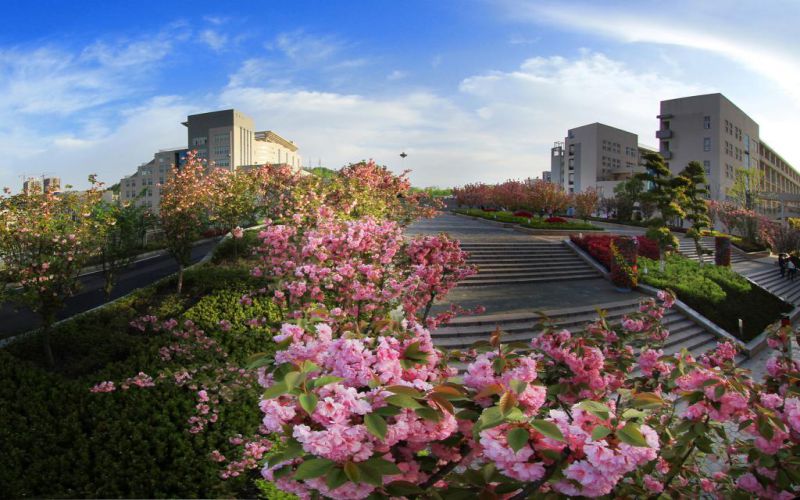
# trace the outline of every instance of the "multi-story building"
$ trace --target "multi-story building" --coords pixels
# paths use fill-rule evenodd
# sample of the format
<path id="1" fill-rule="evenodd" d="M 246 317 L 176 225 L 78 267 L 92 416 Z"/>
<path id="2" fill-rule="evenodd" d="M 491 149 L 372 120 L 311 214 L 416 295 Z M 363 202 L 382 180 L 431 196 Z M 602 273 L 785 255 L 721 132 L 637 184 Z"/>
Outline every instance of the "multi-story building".
<path id="1" fill-rule="evenodd" d="M 708 181 L 707 188 L 712 199 L 725 200 L 734 183 L 737 168 L 754 169 L 759 166 L 759 125 L 751 118 L 723 95 L 718 93 L 660 101 L 659 128 L 656 132 L 656 138 L 660 140 L 659 150 L 673 174 L 677 174 L 691 161 L 700 161 L 704 166 Z"/>
<path id="2" fill-rule="evenodd" d="M 42 193 L 42 182 L 39 178 L 33 177 L 29 177 L 23 181 L 23 192 L 26 194 L 31 194 Z"/>
<path id="3" fill-rule="evenodd" d="M 298 148 L 293 142 L 285 139 L 272 131 L 255 132 L 255 165 L 274 164 L 285 164 L 299 169 L 302 165 L 300 156 L 297 152 Z"/>
<path id="4" fill-rule="evenodd" d="M 542 174 L 542 180 L 545 182 L 551 182 L 551 172 L 549 171 L 544 171 Z"/>
<path id="5" fill-rule="evenodd" d="M 272 131 L 256 131 L 252 118 L 234 109 L 191 115 L 182 124 L 187 127 L 187 147 L 161 150 L 155 154 L 153 160 L 138 167 L 135 173 L 120 180 L 120 203 L 134 202 L 147 207 L 154 213 L 158 214 L 160 203 L 160 185 L 164 183 L 174 165 L 180 168 L 183 164 L 188 151 L 196 150 L 199 158 L 206 160 L 209 168 L 224 168 L 232 170 L 239 168 L 249 168 L 266 164 L 285 164 L 299 169 L 302 161 L 295 144 Z"/>
<path id="6" fill-rule="evenodd" d="M 60 192 L 62 188 L 61 187 L 61 179 L 58 177 L 45 177 L 43 180 L 43 189 L 46 191 L 56 192 Z"/>
<path id="7" fill-rule="evenodd" d="M 561 185 L 567 193 L 580 192 L 592 187 L 598 189 L 603 197 L 613 196 L 613 188 L 623 181 L 644 170 L 640 163 L 640 151 L 637 134 L 599 123 L 594 123 L 569 130 L 564 142 L 556 142 L 551 150 L 551 182 Z"/>
<path id="8" fill-rule="evenodd" d="M 161 186 L 169 176 L 173 166 L 182 166 L 185 160 L 188 149 L 184 148 L 161 149 L 155 154 L 152 160 L 139 166 L 135 173 L 122 179 L 120 183 L 119 201 L 123 204 L 132 202 L 148 208 L 154 213 L 158 213 L 160 204 L 160 192 Z"/>

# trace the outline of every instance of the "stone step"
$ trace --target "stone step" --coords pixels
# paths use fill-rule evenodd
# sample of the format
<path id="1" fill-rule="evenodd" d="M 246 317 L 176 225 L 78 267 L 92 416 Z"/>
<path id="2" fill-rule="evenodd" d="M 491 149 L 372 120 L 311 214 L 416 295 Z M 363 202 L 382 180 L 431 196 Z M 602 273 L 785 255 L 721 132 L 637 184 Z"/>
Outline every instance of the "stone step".
<path id="1" fill-rule="evenodd" d="M 518 278 L 496 279 L 470 279 L 466 281 L 459 282 L 459 286 L 465 287 L 480 286 L 512 285 L 519 284 L 525 284 L 541 282 L 545 282 L 562 281 L 567 279 L 572 280 L 595 279 L 600 277 L 599 273 L 595 272 L 583 272 L 583 273 L 566 276 L 562 274 L 558 274 L 547 276 L 542 276 Z"/>
<path id="2" fill-rule="evenodd" d="M 475 316 L 459 316 L 450 321 L 445 328 L 453 326 L 480 325 L 492 325 L 510 323 L 521 321 L 536 320 L 541 317 L 538 313 L 525 311 L 523 312 L 499 313 Z M 637 298 L 623 301 L 618 301 L 609 303 L 599 304 L 590 309 L 585 306 L 555 309 L 544 311 L 552 318 L 564 317 L 568 316 L 572 318 L 582 314 L 596 314 L 596 308 L 607 311 L 611 314 L 612 312 L 625 309 L 638 308 L 641 299 Z"/>
<path id="3" fill-rule="evenodd" d="M 530 250 L 497 250 L 475 251 L 466 251 L 470 257 L 485 257 L 508 256 L 521 256 L 544 257 L 568 254 L 571 253 L 563 248 L 556 248 L 554 249 Z"/>
<path id="4" fill-rule="evenodd" d="M 547 268 L 557 265 L 561 266 L 570 265 L 578 263 L 584 263 L 584 261 L 580 259 L 565 259 L 561 260 L 543 262 L 535 261 L 519 263 L 520 262 L 500 262 L 474 263 L 480 270 L 497 269 L 532 269 L 540 267 Z"/>
<path id="5" fill-rule="evenodd" d="M 486 243 L 482 244 L 461 242 L 460 247 L 465 250 L 505 249 L 534 249 L 560 247 L 564 247 L 562 242 L 546 242 L 524 243 L 523 242 L 517 243 Z"/>
<path id="6" fill-rule="evenodd" d="M 580 274 L 590 272 L 597 274 L 593 269 L 587 266 L 579 267 L 553 267 L 545 269 L 521 270 L 509 273 L 507 272 L 492 272 L 486 271 L 467 277 L 464 281 L 487 279 L 504 279 L 510 277 L 516 277 L 520 278 L 529 277 L 539 277 L 555 275 L 566 277 L 575 274 Z"/>
<path id="7" fill-rule="evenodd" d="M 592 269 L 592 268 L 581 261 L 574 263 L 562 263 L 540 264 L 529 266 L 514 265 L 514 267 L 506 266 L 478 266 L 478 271 L 480 275 L 485 275 L 494 274 L 498 275 L 511 274 L 528 274 L 532 273 L 556 271 L 557 270 Z"/>

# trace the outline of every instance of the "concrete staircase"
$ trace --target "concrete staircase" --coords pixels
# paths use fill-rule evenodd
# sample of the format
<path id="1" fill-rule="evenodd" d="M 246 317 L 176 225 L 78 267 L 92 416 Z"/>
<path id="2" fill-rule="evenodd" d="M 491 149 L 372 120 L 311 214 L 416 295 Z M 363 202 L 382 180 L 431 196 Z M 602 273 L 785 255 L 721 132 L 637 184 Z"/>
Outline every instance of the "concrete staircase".
<path id="1" fill-rule="evenodd" d="M 541 316 L 534 313 L 506 313 L 489 315 L 457 317 L 447 325 L 432 331 L 433 343 L 442 349 L 466 349 L 476 342 L 489 339 L 492 333 L 498 326 L 504 333 L 503 342 L 528 341 L 541 332 L 540 321 Z M 664 317 L 663 324 L 671 333 L 664 346 L 665 355 L 675 353 L 686 347 L 695 357 L 716 346 L 718 338 L 676 309 L 670 309 Z M 594 305 L 554 310 L 543 311 L 558 328 L 566 328 L 572 331 L 579 331 L 599 316 Z M 596 307 L 607 311 L 607 320 L 611 323 L 618 323 L 625 314 L 638 310 L 639 298 L 624 301 L 596 305 Z"/>
<path id="2" fill-rule="evenodd" d="M 694 240 L 690 238 L 686 238 L 684 234 L 676 234 L 679 241 L 679 252 L 684 256 L 695 261 L 699 260 Z M 711 254 L 704 255 L 704 263 L 714 263 L 714 256 L 715 242 L 713 237 L 701 238 L 701 246 L 705 249 L 711 251 Z M 731 249 L 731 264 L 748 260 L 742 252 L 733 247 Z"/>
<path id="3" fill-rule="evenodd" d="M 484 243 L 462 242 L 462 248 L 469 253 L 468 263 L 478 265 L 478 273 L 461 282 L 458 286 L 486 286 L 587 279 L 600 277 L 599 273 L 577 256 L 561 241 L 508 241 L 504 242 Z"/>
<path id="4" fill-rule="evenodd" d="M 800 305 L 800 274 L 792 282 L 786 277 L 781 277 L 778 266 L 771 266 L 764 269 L 743 272 L 744 276 L 764 289 L 788 303 L 795 305 Z"/>

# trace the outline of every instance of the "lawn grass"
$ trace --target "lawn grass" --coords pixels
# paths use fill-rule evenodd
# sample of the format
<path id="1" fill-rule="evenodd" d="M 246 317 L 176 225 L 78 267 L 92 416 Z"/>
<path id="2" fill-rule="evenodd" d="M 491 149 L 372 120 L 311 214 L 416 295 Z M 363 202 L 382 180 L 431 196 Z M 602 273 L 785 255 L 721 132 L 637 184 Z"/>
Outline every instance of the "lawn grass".
<path id="1" fill-rule="evenodd" d="M 455 212 L 467 215 L 479 217 L 489 220 L 496 220 L 501 222 L 514 223 L 528 228 L 537 229 L 564 230 L 589 231 L 601 231 L 604 229 L 588 223 L 577 222 L 549 223 L 543 219 L 535 217 L 531 218 L 514 216 L 512 212 L 506 211 L 495 211 L 491 212 L 478 209 L 456 209 Z"/>

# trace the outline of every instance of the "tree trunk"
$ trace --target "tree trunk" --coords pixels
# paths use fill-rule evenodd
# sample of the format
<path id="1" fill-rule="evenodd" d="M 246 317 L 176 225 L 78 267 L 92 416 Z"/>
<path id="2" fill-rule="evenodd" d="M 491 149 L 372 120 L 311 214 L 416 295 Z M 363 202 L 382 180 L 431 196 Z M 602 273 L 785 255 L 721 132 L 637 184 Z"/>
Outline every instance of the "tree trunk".
<path id="1" fill-rule="evenodd" d="M 665 263 L 666 265 L 665 258 L 665 253 L 663 248 L 659 247 L 659 268 L 662 273 L 665 271 Z"/>
<path id="2" fill-rule="evenodd" d="M 177 294 L 181 294 L 182 291 L 183 281 L 184 266 L 181 264 L 179 264 L 178 274 L 177 293 Z"/>

